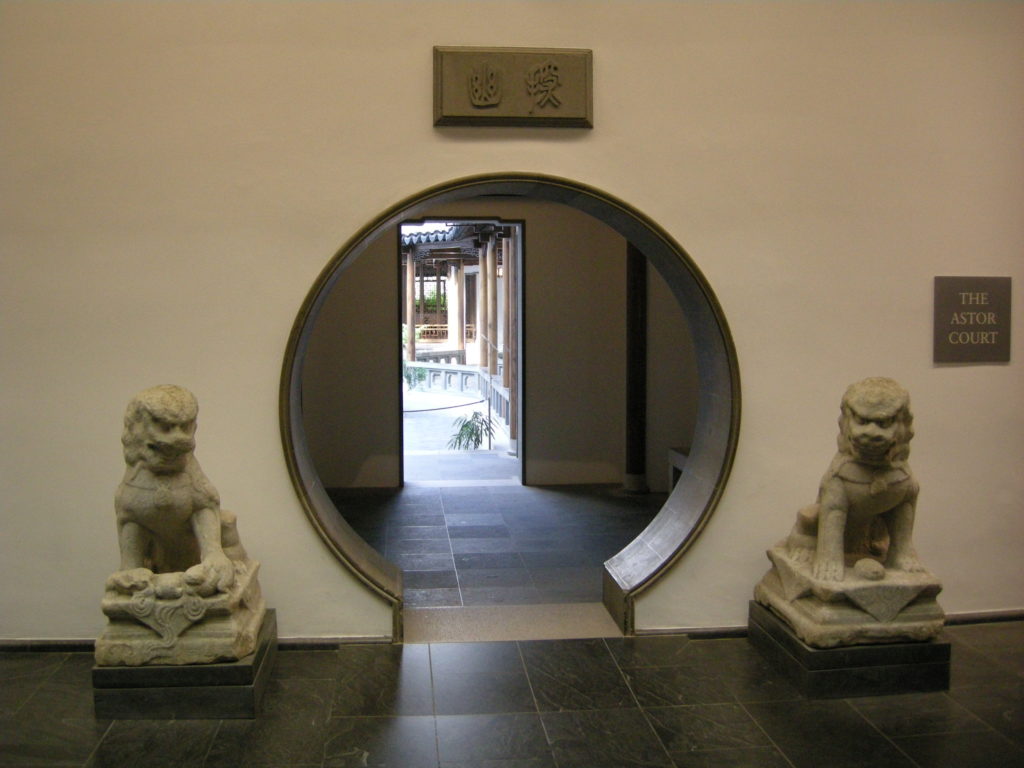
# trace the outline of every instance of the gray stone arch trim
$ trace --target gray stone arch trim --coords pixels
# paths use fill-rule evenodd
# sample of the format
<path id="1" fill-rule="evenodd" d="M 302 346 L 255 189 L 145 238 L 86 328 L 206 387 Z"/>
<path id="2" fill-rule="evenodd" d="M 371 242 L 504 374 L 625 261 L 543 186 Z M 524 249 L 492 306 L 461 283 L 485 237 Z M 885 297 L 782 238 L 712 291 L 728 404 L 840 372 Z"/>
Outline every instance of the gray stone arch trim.
<path id="1" fill-rule="evenodd" d="M 326 265 L 309 292 L 293 324 L 286 351 L 280 385 L 280 424 L 288 471 L 307 516 L 332 553 L 367 586 L 393 605 L 395 640 L 401 639 L 402 572 L 361 539 L 336 512 L 314 469 L 301 419 L 301 372 L 311 329 L 329 292 L 345 270 L 375 238 L 404 219 L 423 215 L 431 206 L 481 196 L 495 195 L 532 198 L 561 203 L 589 214 L 609 225 L 643 252 L 665 280 L 678 301 L 689 326 L 696 352 L 698 383 L 697 416 L 691 450 L 680 479 L 658 515 L 638 537 L 604 564 L 604 603 L 626 635 L 634 632 L 634 599 L 657 579 L 693 544 L 719 501 L 733 463 L 740 423 L 740 379 L 735 351 L 725 317 L 711 288 L 691 258 L 665 230 L 636 209 L 606 193 L 572 180 L 539 174 L 510 172 L 469 176 L 433 186 L 395 204 L 359 230 Z"/>

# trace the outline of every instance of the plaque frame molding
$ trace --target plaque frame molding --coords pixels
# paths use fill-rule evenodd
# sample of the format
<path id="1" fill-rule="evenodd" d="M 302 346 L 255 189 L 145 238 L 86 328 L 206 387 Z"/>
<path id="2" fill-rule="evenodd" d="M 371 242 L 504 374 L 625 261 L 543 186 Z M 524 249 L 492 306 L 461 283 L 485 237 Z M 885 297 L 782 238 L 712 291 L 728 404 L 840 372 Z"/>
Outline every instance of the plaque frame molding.
<path id="1" fill-rule="evenodd" d="M 563 48 L 442 46 L 434 46 L 433 51 L 433 124 L 438 127 L 459 126 L 518 127 L 548 127 L 593 129 L 593 52 L 589 49 Z M 467 114 L 445 111 L 444 94 L 446 80 L 445 59 L 449 56 L 461 56 L 472 57 L 491 56 L 499 59 L 521 55 L 531 55 L 553 60 L 561 58 L 580 57 L 584 58 L 584 108 L 582 113 L 563 117 L 549 114 L 520 114 L 502 115 L 490 113 L 485 107 L 479 113 Z"/>

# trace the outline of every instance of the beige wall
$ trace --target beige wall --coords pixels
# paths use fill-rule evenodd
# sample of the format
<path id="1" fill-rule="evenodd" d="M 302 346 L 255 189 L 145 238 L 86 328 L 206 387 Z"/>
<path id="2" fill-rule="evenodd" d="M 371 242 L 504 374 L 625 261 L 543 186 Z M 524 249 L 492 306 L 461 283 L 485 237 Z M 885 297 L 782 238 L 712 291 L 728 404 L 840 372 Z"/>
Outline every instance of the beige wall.
<path id="1" fill-rule="evenodd" d="M 117 561 L 110 498 L 122 470 L 118 440 L 122 408 L 134 391 L 164 380 L 188 385 L 201 399 L 199 458 L 229 507 L 239 513 L 246 546 L 264 562 L 263 587 L 280 614 L 282 636 L 387 634 L 389 612 L 334 560 L 307 524 L 287 477 L 278 434 L 277 393 L 282 353 L 302 299 L 331 254 L 365 222 L 410 193 L 458 176 L 504 170 L 534 171 L 570 178 L 605 190 L 650 215 L 689 251 L 715 289 L 736 341 L 743 380 L 743 425 L 734 470 L 718 511 L 696 546 L 639 601 L 639 628 L 741 625 L 752 586 L 768 564 L 762 551 L 788 529 L 794 510 L 809 500 L 833 449 L 837 401 L 845 384 L 864 375 L 891 374 L 911 390 L 918 422 L 911 460 L 923 487 L 916 534 L 921 558 L 947 582 L 942 604 L 951 612 L 1020 609 L 1022 604 L 1024 414 L 1020 332 L 1009 365 L 935 367 L 930 360 L 931 288 L 934 275 L 1007 275 L 1017 278 L 1016 316 L 1021 318 L 1024 188 L 1024 6 L 1018 3 L 782 3 L 566 2 L 1 3 L 0 16 L 0 312 L 2 328 L 0 637 L 93 637 L 103 624 L 98 607 L 102 581 Z M 595 50 L 595 129 L 436 129 L 431 126 L 431 45 L 583 46 Z"/>

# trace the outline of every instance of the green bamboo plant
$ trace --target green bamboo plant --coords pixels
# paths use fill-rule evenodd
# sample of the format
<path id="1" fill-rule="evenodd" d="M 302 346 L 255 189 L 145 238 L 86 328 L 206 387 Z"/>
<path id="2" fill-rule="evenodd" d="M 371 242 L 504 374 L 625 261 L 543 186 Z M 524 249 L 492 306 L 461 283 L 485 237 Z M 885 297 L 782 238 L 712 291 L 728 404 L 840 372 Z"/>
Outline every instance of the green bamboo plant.
<path id="1" fill-rule="evenodd" d="M 494 436 L 494 426 L 490 419 L 479 411 L 475 411 L 469 416 L 463 416 L 456 418 L 453 422 L 454 432 L 447 445 L 450 450 L 475 450 L 479 448 L 485 437 L 490 441 Z"/>

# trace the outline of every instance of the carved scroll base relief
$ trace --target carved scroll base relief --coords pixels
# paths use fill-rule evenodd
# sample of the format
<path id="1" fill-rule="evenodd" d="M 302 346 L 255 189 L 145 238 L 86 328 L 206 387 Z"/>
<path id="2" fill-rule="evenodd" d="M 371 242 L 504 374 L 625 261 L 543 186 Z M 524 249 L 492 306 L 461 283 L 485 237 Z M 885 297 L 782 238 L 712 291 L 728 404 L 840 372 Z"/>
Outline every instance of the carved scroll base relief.
<path id="1" fill-rule="evenodd" d="M 928 640 L 938 635 L 944 625 L 944 613 L 935 598 L 941 589 L 941 582 L 931 573 L 885 570 L 881 579 L 859 576 L 855 570 L 856 563 L 849 562 L 848 576 L 841 582 L 819 580 L 813 576 L 808 563 L 796 561 L 789 556 L 783 544 L 767 551 L 773 567 L 755 588 L 754 599 L 772 610 L 787 622 L 798 637 L 811 646 L 823 648 L 861 644 Z"/>
<path id="2" fill-rule="evenodd" d="M 100 666 L 159 664 L 197 664 L 240 659 L 255 651 L 258 632 L 265 613 L 265 605 L 257 578 L 259 562 L 248 560 L 241 563 L 235 583 L 228 592 L 202 597 L 187 589 L 178 597 L 160 597 L 153 587 L 128 595 L 112 590 L 106 592 L 101 607 L 110 622 L 96 643 L 95 659 Z M 178 577 L 182 574 L 160 574 L 154 581 L 154 587 L 161 576 Z"/>

